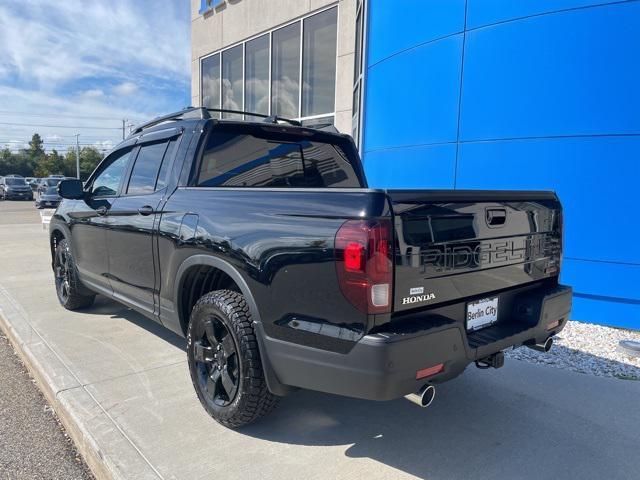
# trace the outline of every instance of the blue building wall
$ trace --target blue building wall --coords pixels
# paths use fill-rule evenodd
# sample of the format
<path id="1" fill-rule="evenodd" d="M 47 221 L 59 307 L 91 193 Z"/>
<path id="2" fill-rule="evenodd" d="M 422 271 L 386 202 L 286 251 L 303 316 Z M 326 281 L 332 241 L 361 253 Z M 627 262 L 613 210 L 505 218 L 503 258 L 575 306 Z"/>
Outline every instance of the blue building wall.
<path id="1" fill-rule="evenodd" d="M 640 329 L 640 145 L 640 1 L 570 0 L 372 0 L 368 1 L 368 41 L 366 57 L 362 154 L 370 184 L 377 187 L 487 189 L 556 189 L 565 207 L 565 253 L 562 281 L 575 287 L 573 319 Z"/>

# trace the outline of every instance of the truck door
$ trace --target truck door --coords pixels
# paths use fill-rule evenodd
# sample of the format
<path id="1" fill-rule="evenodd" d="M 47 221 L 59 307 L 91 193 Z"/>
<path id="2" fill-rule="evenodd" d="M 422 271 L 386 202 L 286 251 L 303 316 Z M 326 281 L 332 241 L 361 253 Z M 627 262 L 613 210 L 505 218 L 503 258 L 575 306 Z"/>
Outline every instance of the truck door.
<path id="1" fill-rule="evenodd" d="M 101 165 L 97 174 L 91 182 L 90 191 L 84 200 L 78 200 L 70 214 L 72 220 L 70 224 L 72 245 L 77 267 L 83 281 L 106 293 L 112 291 L 108 277 L 108 262 L 106 234 L 109 214 L 125 176 L 133 147 L 128 147 L 112 153 Z"/>
<path id="2" fill-rule="evenodd" d="M 177 142 L 178 129 L 169 129 L 162 135 L 149 134 L 149 139 L 145 140 L 135 149 L 133 161 L 121 195 L 117 198 L 109 212 L 109 228 L 107 234 L 107 245 L 109 253 L 109 277 L 115 296 L 136 308 L 148 313 L 157 314 L 156 300 L 159 281 L 156 277 L 156 243 L 154 239 L 154 232 L 159 219 L 158 208 L 167 192 L 167 175 L 172 162 Z"/>

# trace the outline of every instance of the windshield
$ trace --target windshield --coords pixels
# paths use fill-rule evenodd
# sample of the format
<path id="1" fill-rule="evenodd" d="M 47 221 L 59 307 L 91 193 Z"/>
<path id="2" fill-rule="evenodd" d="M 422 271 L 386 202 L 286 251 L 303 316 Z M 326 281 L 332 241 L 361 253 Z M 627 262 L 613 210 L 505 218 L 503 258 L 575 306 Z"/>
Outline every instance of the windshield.
<path id="1" fill-rule="evenodd" d="M 57 178 L 50 178 L 46 180 L 46 185 L 51 186 L 57 186 L 61 179 Z"/>
<path id="2" fill-rule="evenodd" d="M 44 194 L 47 195 L 52 195 L 57 196 L 57 187 L 55 186 L 51 187 L 48 187 Z"/>
<path id="3" fill-rule="evenodd" d="M 6 177 L 5 180 L 6 185 L 13 186 L 26 185 L 25 180 L 22 178 Z"/>

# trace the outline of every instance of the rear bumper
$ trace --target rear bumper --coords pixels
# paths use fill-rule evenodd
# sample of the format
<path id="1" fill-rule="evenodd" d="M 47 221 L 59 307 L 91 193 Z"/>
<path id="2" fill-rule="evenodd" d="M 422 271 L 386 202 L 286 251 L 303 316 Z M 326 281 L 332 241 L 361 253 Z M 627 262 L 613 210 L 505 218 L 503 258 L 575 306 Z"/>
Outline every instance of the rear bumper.
<path id="1" fill-rule="evenodd" d="M 5 198 L 11 200 L 15 199 L 28 200 L 33 200 L 33 193 L 31 192 L 23 192 L 17 193 L 11 192 L 13 193 L 5 193 Z"/>
<path id="2" fill-rule="evenodd" d="M 274 374 L 281 384 L 353 397 L 375 400 L 390 400 L 416 391 L 426 383 L 440 383 L 458 376 L 470 363 L 511 347 L 541 343 L 564 328 L 571 309 L 572 288 L 564 286 L 521 289 L 500 294 L 500 298 L 508 308 L 495 325 L 468 335 L 460 318 L 451 318 L 451 312 L 464 312 L 465 302 L 426 313 L 421 320 L 412 319 L 408 324 L 391 331 L 363 336 L 348 354 L 336 353 L 264 337 L 261 345 Z M 444 370 L 432 377 L 416 380 L 416 371 L 443 363 Z M 554 322 L 558 322 L 557 327 L 549 328 Z"/>
<path id="3" fill-rule="evenodd" d="M 58 201 L 37 200 L 37 203 L 38 207 L 47 208 L 57 208 L 60 202 Z"/>

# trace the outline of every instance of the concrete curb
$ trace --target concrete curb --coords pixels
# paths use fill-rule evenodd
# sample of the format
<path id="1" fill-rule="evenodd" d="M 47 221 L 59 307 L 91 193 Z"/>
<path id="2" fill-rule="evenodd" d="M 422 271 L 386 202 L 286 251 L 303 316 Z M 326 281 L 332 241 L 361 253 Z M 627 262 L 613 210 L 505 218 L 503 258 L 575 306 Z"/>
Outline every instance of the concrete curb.
<path id="1" fill-rule="evenodd" d="M 93 474 L 98 480 L 145 479 L 157 479 L 162 477 L 141 454 L 132 442 L 124 435 L 102 407 L 90 394 L 20 311 L 20 306 L 0 284 L 0 327 L 11 343 L 61 422 Z M 102 437 L 98 438 L 92 432 L 99 432 Z"/>

